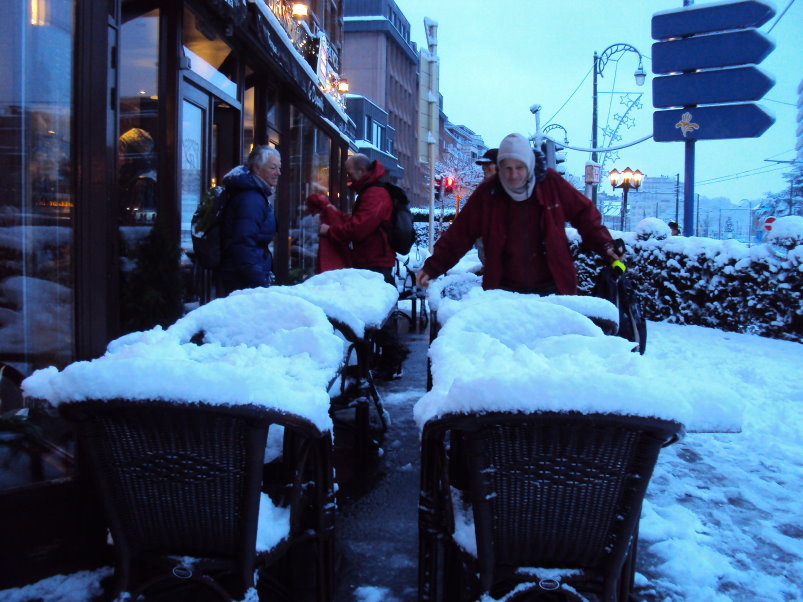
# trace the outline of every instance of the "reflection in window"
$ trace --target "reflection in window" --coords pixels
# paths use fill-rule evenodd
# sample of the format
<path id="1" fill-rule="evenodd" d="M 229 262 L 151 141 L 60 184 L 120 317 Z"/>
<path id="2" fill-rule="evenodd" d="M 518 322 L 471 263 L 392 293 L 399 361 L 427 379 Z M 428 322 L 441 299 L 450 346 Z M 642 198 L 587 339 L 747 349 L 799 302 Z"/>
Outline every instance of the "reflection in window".
<path id="1" fill-rule="evenodd" d="M 268 129 L 267 135 L 269 144 L 277 148 L 281 146 L 280 142 L 279 125 L 279 106 L 278 95 L 275 89 L 265 88 L 263 92 L 265 96 L 266 112 L 266 118 Z"/>
<path id="2" fill-rule="evenodd" d="M 165 325 L 175 320 L 181 313 L 177 267 L 178 254 L 164 219 L 160 219 L 158 189 L 159 107 L 158 79 L 159 23 L 159 9 L 142 14 L 126 14 L 120 33 L 120 97 L 118 161 L 118 203 L 120 219 L 120 317 L 123 332 L 148 329 L 157 324 Z"/>
<path id="3" fill-rule="evenodd" d="M 330 163 L 332 148 L 331 139 L 315 127 L 303 113 L 291 107 L 291 127 L 289 156 L 286 160 L 290 167 L 286 171 L 290 180 L 289 225 L 290 264 L 289 275 L 290 282 L 302 281 L 315 273 L 317 264 L 318 231 L 318 218 L 305 212 L 305 200 L 308 195 L 314 193 L 329 194 L 330 170 Z"/>
<path id="4" fill-rule="evenodd" d="M 253 83 L 244 90 L 243 111 L 243 145 L 240 162 L 244 163 L 254 146 L 255 134 L 255 87 Z M 246 70 L 246 81 L 250 82 L 253 78 L 251 71 L 248 67 Z"/>
<path id="5" fill-rule="evenodd" d="M 47 2 L 3 2 L 0 6 L 3 34 L 0 38 L 0 122 L 0 171 L 3 175 L 3 194 L 0 198 L 0 361 L 10 364 L 26 374 L 36 368 L 52 365 L 62 366 L 73 360 L 74 326 L 73 233 L 74 199 L 71 148 L 72 140 L 73 20 L 74 0 L 51 0 Z"/>
<path id="6" fill-rule="evenodd" d="M 237 99 L 238 87 L 236 82 L 237 66 L 236 57 L 229 46 L 217 36 L 216 32 L 189 10 L 185 9 L 184 14 L 184 20 L 183 39 L 185 56 L 190 59 L 190 70 L 197 74 L 233 98 Z"/>
<path id="7" fill-rule="evenodd" d="M 198 206 L 204 188 L 203 175 L 203 139 L 205 116 L 204 109 L 185 99 L 182 104 L 181 177 L 181 246 L 184 251 L 192 251 L 191 232 L 191 220 Z"/>

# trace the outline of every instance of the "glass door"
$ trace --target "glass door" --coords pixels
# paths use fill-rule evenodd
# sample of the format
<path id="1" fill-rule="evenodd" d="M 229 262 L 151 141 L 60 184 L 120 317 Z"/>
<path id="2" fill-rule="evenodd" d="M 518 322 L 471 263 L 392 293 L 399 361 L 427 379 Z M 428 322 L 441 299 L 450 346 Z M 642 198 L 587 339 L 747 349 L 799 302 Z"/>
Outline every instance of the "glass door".
<path id="1" fill-rule="evenodd" d="M 209 100 L 207 96 L 189 86 L 182 98 L 181 113 L 180 157 L 180 206 L 181 210 L 180 221 L 180 246 L 183 254 L 192 251 L 190 232 L 192 218 L 206 189 L 205 181 L 207 146 L 207 129 Z"/>
<path id="2" fill-rule="evenodd" d="M 240 109 L 189 82 L 185 80 L 182 92 L 180 146 L 180 244 L 186 290 L 185 305 L 213 299 L 214 277 L 192 263 L 191 221 L 199 203 L 211 188 L 223 185 L 223 176 L 240 163 L 241 138 L 240 133 Z"/>

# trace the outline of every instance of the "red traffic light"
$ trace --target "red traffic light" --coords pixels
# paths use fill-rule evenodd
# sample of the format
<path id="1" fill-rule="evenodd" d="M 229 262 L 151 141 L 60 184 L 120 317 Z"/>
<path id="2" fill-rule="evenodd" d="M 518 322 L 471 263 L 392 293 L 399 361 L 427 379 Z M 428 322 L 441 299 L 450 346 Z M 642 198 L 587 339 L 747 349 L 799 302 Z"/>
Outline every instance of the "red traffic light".
<path id="1" fill-rule="evenodd" d="M 446 187 L 453 187 L 454 183 L 454 178 L 452 177 L 446 177 L 444 182 Z"/>

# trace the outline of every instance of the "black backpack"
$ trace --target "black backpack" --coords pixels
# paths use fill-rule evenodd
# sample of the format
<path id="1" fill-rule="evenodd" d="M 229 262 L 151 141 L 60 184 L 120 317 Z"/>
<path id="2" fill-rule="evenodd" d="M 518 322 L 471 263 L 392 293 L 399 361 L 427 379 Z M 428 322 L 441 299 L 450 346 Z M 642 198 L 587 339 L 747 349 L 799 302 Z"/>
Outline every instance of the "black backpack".
<path id="1" fill-rule="evenodd" d="M 223 187 L 216 187 L 202 197 L 191 221 L 191 236 L 193 247 L 193 259 L 197 264 L 206 269 L 216 269 L 221 263 L 223 247 L 222 236 L 222 217 L 229 199 L 229 195 Z"/>
<path id="2" fill-rule="evenodd" d="M 387 190 L 393 203 L 393 208 L 389 226 L 385 227 L 389 243 L 394 252 L 404 255 L 408 254 L 416 240 L 416 234 L 413 222 L 413 218 L 409 206 L 409 201 L 403 189 L 393 184 L 384 182 L 378 182 L 373 185 L 381 186 Z"/>
<path id="3" fill-rule="evenodd" d="M 647 337 L 646 322 L 642 314 L 640 302 L 628 275 L 619 268 L 607 266 L 599 273 L 592 292 L 592 295 L 606 299 L 616 305 L 619 311 L 619 326 L 617 335 L 637 344 L 631 351 L 637 351 L 641 354 L 645 354 Z"/>

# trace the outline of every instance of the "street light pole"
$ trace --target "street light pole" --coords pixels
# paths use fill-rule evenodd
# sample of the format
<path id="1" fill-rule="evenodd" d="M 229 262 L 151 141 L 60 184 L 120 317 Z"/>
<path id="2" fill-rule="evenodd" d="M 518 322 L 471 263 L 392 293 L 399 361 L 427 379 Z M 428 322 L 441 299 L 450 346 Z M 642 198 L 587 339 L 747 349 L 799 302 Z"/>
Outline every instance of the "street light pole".
<path id="1" fill-rule="evenodd" d="M 598 55 L 595 50 L 593 60 L 593 102 L 592 125 L 592 155 L 592 162 L 597 163 L 598 154 L 596 150 L 597 146 L 598 112 L 598 94 L 597 90 L 598 60 Z M 596 185 L 592 189 L 592 199 L 595 205 L 596 205 L 597 194 Z"/>
<path id="2" fill-rule="evenodd" d="M 646 175 L 638 170 L 632 171 L 628 166 L 621 174 L 618 170 L 614 169 L 609 173 L 609 179 L 613 189 L 619 188 L 623 189 L 623 199 L 620 214 L 620 230 L 624 232 L 625 224 L 625 220 L 627 212 L 627 205 L 628 193 L 630 189 L 638 189 Z"/>
<path id="3" fill-rule="evenodd" d="M 605 66 L 613 55 L 623 52 L 633 52 L 637 54 L 639 58 L 638 66 L 634 74 L 635 81 L 638 86 L 642 86 L 646 78 L 646 72 L 644 71 L 642 57 L 641 53 L 634 46 L 624 43 L 617 43 L 610 46 L 604 50 L 598 55 L 596 51 L 594 53 L 593 76 L 592 92 L 593 96 L 592 115 L 592 150 L 592 162 L 597 163 L 598 154 L 596 150 L 598 141 L 597 137 L 598 123 L 598 92 L 597 75 L 601 76 Z M 592 186 L 592 191 L 591 199 L 596 207 L 597 202 L 597 186 Z"/>

